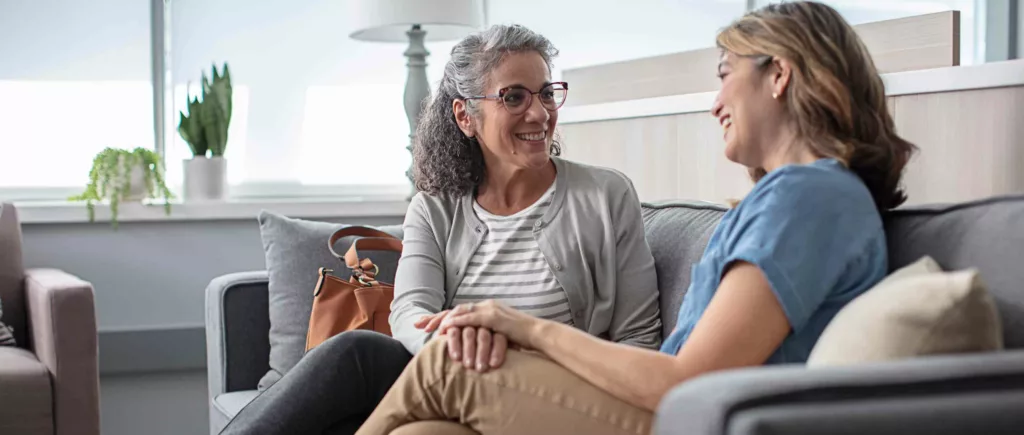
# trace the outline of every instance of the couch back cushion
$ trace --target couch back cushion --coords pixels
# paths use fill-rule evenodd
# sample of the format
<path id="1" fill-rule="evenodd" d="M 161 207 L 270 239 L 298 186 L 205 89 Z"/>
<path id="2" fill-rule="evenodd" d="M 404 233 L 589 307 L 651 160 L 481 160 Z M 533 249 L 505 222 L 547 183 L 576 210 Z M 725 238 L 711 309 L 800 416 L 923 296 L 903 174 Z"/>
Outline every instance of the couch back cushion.
<path id="1" fill-rule="evenodd" d="M 1006 348 L 1024 348 L 1024 195 L 993 198 L 951 205 L 934 205 L 903 208 L 886 214 L 885 221 L 889 251 L 889 270 L 901 268 L 928 254 L 946 271 L 977 267 L 984 283 L 996 302 L 1002 321 Z M 665 202 L 643 205 L 643 216 L 647 240 L 654 254 L 658 278 L 663 326 L 666 335 L 674 328 L 679 307 L 689 285 L 692 266 L 699 260 L 716 226 L 727 209 L 713 204 L 689 202 Z"/>
<path id="2" fill-rule="evenodd" d="M 1010 348 L 1024 348 L 1024 195 L 993 198 L 954 205 L 911 207 L 894 211 L 885 216 L 891 269 L 903 267 L 926 255 L 935 259 L 945 271 L 977 268 L 983 283 L 996 302 L 1002 323 L 1005 347 Z"/>
<path id="3" fill-rule="evenodd" d="M 269 335 L 270 352 L 269 359 L 270 369 L 258 384 L 260 391 L 265 390 L 275 383 L 299 361 L 305 352 L 305 342 L 313 301 L 313 290 L 318 278 L 317 270 L 321 267 L 332 267 L 339 276 L 344 276 L 345 266 L 341 261 L 333 256 L 328 248 L 328 240 L 335 231 L 342 228 L 341 224 L 295 219 L 264 210 L 259 217 L 260 228 L 269 280 L 268 287 L 270 328 Z M 399 255 L 392 252 L 370 251 L 359 251 L 380 267 L 378 277 L 381 281 L 393 283 Z M 349 237 L 335 243 L 335 250 L 341 254 L 347 251 L 353 239 Z M 402 231 L 400 226 L 385 226 L 378 228 L 401 239 Z"/>
<path id="4" fill-rule="evenodd" d="M 679 309 L 684 295 L 690 284 L 692 266 L 699 261 L 710 238 L 726 209 L 721 206 L 707 203 L 675 201 L 655 204 L 644 204 L 642 211 L 646 238 L 653 252 L 660 293 L 660 309 L 663 327 L 663 336 L 667 337 L 675 326 Z"/>
<path id="5" fill-rule="evenodd" d="M 0 322 L 12 328 L 15 342 L 22 346 L 26 343 L 25 335 L 26 327 L 25 307 L 23 286 L 24 274 L 21 245 L 22 241 L 20 225 L 14 205 L 3 202 L 0 206 L 0 304 L 2 304 L 3 315 Z"/>

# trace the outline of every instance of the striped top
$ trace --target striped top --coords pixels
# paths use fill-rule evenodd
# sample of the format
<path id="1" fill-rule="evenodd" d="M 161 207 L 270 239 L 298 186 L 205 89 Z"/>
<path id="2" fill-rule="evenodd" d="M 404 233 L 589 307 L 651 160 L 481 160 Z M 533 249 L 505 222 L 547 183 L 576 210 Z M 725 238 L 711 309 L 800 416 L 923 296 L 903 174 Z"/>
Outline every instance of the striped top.
<path id="1" fill-rule="evenodd" d="M 572 319 L 566 294 L 549 267 L 533 233 L 534 222 L 543 216 L 550 204 L 555 189 L 554 185 L 534 204 L 515 214 L 508 216 L 499 216 L 489 213 L 474 201 L 473 208 L 479 218 L 488 228 L 486 235 L 468 264 L 465 276 L 455 294 L 453 305 L 492 299 L 536 317 L 572 324 Z"/>

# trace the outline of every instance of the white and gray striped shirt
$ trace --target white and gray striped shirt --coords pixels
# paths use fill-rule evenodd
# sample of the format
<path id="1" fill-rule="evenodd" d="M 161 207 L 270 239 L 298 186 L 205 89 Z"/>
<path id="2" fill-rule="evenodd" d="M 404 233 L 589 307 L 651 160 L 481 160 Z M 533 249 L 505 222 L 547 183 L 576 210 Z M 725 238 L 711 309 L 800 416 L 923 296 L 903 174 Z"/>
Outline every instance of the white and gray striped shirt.
<path id="1" fill-rule="evenodd" d="M 465 276 L 456 292 L 453 305 L 492 299 L 534 316 L 570 324 L 572 320 L 566 294 L 549 267 L 539 247 L 533 232 L 534 222 L 544 214 L 550 204 L 555 188 L 553 184 L 550 189 L 534 204 L 515 214 L 508 216 L 497 216 L 486 211 L 477 203 L 472 204 L 475 212 L 488 229 L 486 236 L 469 262 Z"/>

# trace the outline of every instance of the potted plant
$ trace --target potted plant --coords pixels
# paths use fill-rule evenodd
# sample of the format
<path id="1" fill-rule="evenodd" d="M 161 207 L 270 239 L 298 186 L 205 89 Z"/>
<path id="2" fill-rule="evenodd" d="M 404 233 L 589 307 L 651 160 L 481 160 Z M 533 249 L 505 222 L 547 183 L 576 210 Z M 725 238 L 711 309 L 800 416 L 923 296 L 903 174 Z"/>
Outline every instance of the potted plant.
<path id="1" fill-rule="evenodd" d="M 95 203 L 107 200 L 110 206 L 112 227 L 117 228 L 119 207 L 122 202 L 140 202 L 146 198 L 156 199 L 162 197 L 166 214 L 170 214 L 170 199 L 175 198 L 165 184 L 163 161 L 154 151 L 140 147 L 133 150 L 106 148 L 95 156 L 89 175 L 89 183 L 81 194 L 68 199 L 72 201 L 85 201 L 90 222 L 95 222 Z"/>
<path id="2" fill-rule="evenodd" d="M 215 64 L 212 68 L 212 81 L 203 72 L 201 95 L 192 98 L 187 105 L 188 115 L 181 111 L 178 132 L 191 149 L 193 157 L 184 161 L 184 200 L 189 201 L 208 201 L 223 200 L 226 195 L 227 185 L 227 165 L 224 157 L 232 111 L 232 85 L 228 66 L 225 62 L 222 73 L 218 72 Z"/>

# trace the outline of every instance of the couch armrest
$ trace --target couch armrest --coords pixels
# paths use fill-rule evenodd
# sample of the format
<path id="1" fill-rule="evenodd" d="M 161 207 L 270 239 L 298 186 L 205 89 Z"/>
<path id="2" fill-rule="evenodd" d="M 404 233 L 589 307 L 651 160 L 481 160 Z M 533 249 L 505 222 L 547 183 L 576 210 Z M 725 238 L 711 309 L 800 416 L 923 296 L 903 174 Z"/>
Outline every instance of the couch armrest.
<path id="1" fill-rule="evenodd" d="M 259 380 L 269 369 L 269 313 L 268 276 L 266 270 L 223 275 L 212 280 L 206 290 L 206 323 L 208 380 L 210 399 L 227 392 L 256 389 Z"/>
<path id="2" fill-rule="evenodd" d="M 100 435 L 98 351 L 98 341 L 93 288 L 91 284 L 59 270 L 49 269 L 33 269 L 25 272 L 25 296 L 28 315 L 29 345 L 41 363 L 47 367 L 53 383 L 54 419 L 55 433 L 59 435 L 70 434 Z"/>
<path id="3" fill-rule="evenodd" d="M 945 434 L 960 433 L 1017 433 L 1024 424 L 1024 415 L 1018 411 L 1024 408 L 1024 350 L 994 353 L 920 358 L 895 362 L 809 369 L 802 365 L 763 367 L 725 371 L 700 377 L 675 387 L 659 404 L 655 428 L 655 434 L 689 433 L 701 435 L 786 433 L 791 434 L 848 433 L 892 434 L 915 433 Z"/>

